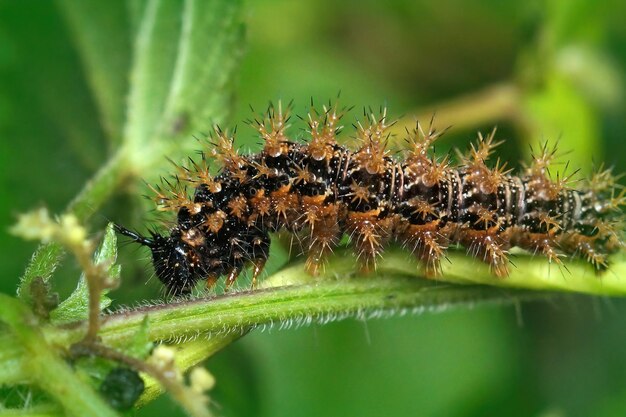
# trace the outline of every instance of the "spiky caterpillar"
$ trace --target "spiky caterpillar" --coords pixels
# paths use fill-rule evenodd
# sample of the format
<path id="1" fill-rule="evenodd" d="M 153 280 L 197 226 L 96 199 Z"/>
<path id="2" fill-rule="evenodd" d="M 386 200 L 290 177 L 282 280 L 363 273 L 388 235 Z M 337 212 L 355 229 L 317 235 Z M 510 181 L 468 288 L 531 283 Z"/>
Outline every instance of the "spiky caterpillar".
<path id="1" fill-rule="evenodd" d="M 430 128 L 425 132 L 419 124 L 409 135 L 410 148 L 403 160 L 394 160 L 385 148 L 389 127 L 385 110 L 356 125 L 359 149 L 353 150 L 336 143 L 342 112 L 335 106 L 325 107 L 322 113 L 312 111 L 308 117 L 310 139 L 305 143 L 295 143 L 286 134 L 289 116 L 279 108 L 270 107 L 265 119 L 252 121 L 265 143 L 261 153 L 243 156 L 234 149 L 232 136 L 216 127 L 210 151 L 201 153 L 201 159 L 179 169 L 174 181 L 164 181 L 167 186 L 154 188 L 160 208 L 177 212 L 177 223 L 166 236 L 153 232 L 150 239 L 118 226 L 119 231 L 151 249 L 156 274 L 172 294 L 188 293 L 201 278 L 211 285 L 225 274 L 228 288 L 248 264 L 253 264 L 253 283 L 262 270 L 268 256 L 271 232 L 286 230 L 299 236 L 307 252 L 306 270 L 315 276 L 344 234 L 348 235 L 363 270 L 370 271 L 387 246 L 394 241 L 413 252 L 421 262 L 427 276 L 437 276 L 447 248 L 455 243 L 464 246 L 469 254 L 488 263 L 496 277 L 508 275 L 508 250 L 515 246 L 544 255 L 552 262 L 560 264 L 563 255 L 585 258 L 599 270 L 607 267 L 607 255 L 622 247 L 617 225 L 622 220 L 618 206 L 624 203 L 623 193 L 616 197 L 614 179 L 609 170 L 601 170 L 577 189 L 569 188 L 566 177 L 552 181 L 547 174 L 556 151 L 545 146 L 533 158 L 532 164 L 516 177 L 498 163 L 492 169 L 485 163 L 496 145 L 493 133 L 484 139 L 482 134 L 467 156 L 461 156 L 459 165 L 428 155 L 440 133 Z M 209 171 L 208 158 L 218 160 L 223 167 L 215 177 Z M 193 186 L 193 197 L 186 191 Z"/>

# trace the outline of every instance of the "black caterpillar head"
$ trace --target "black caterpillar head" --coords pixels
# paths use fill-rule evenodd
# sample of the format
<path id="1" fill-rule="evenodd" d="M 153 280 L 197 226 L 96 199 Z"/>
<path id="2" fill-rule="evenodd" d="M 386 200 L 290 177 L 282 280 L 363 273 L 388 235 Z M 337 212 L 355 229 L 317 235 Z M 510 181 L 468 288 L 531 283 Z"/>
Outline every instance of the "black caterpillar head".
<path id="1" fill-rule="evenodd" d="M 157 277 L 167 288 L 168 294 L 175 295 L 181 295 L 190 293 L 197 281 L 199 276 L 198 271 L 192 265 L 189 260 L 189 255 L 191 248 L 179 239 L 169 236 L 163 236 L 157 233 L 151 233 L 151 238 L 145 237 L 137 233 L 118 225 L 114 226 L 119 233 L 131 238 L 136 242 L 142 245 L 149 247 L 152 253 L 153 263 Z"/>

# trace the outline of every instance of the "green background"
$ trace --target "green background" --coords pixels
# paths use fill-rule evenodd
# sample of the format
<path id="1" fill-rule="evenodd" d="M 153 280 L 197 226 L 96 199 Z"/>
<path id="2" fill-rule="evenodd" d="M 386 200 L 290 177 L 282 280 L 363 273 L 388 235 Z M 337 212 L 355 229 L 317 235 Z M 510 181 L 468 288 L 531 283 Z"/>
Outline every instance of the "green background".
<path id="1" fill-rule="evenodd" d="M 249 105 L 261 111 L 269 100 L 294 99 L 296 113 L 304 116 L 311 96 L 318 104 L 341 94 L 341 103 L 357 106 L 345 123 L 348 127 L 364 106 L 386 104 L 394 116 L 410 116 L 424 109 L 445 112 L 448 101 L 503 82 L 518 89 L 514 115 L 493 109 L 495 116 L 453 127 L 438 147 L 442 152 L 454 146 L 464 149 L 477 130 L 499 125 L 499 136 L 507 140 L 498 153 L 514 167 L 528 154 L 528 145 L 560 137 L 560 150 L 573 150 L 566 158 L 586 172 L 600 160 L 626 173 L 626 106 L 624 98 L 626 75 L 626 3 L 582 1 L 479 2 L 449 1 L 263 1 L 245 3 L 247 43 L 236 83 L 233 124 L 251 117 Z M 218 413 L 226 416 L 413 415 L 468 416 L 478 415 L 595 416 L 626 415 L 626 302 L 618 299 L 575 297 L 560 302 L 527 304 L 514 307 L 494 307 L 357 322 L 352 320 L 299 329 L 255 331 L 208 361 L 207 368 L 217 376 L 217 386 L 212 394 Z M 35 245 L 6 234 L 18 214 L 42 204 L 58 214 L 107 157 L 106 137 L 71 28 L 55 2 L 5 1 L 0 1 L 0 244 L 1 291 L 12 293 Z M 111 295 L 122 304 L 160 296 L 158 283 L 148 279 L 151 273 L 145 253 L 131 246 L 122 249 L 123 287 Z M 132 196 L 121 195 L 94 216 L 90 230 L 100 230 L 108 219 L 134 224 L 142 209 Z M 129 59 L 130 18 L 123 13 L 111 16 L 112 27 L 103 34 L 121 46 L 110 55 L 122 71 Z M 175 415 L 181 411 L 164 397 L 136 414 L 144 416 Z M 54 280 L 59 292 L 68 292 L 76 282 L 77 270 L 70 260 Z M 259 144 L 248 127 L 240 126 L 239 143 L 246 149 L 258 149 Z M 279 268 L 285 258 L 277 253 L 268 270 Z"/>

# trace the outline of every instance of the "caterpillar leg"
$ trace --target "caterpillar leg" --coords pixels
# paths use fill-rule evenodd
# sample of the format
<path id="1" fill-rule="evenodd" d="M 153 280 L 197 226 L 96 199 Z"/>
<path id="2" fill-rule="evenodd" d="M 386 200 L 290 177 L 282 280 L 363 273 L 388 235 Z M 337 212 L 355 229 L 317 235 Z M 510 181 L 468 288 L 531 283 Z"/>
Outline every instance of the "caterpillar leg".
<path id="1" fill-rule="evenodd" d="M 481 259 L 490 266 L 491 271 L 498 277 L 502 278 L 509 275 L 508 258 L 508 249 L 510 245 L 507 240 L 497 233 L 497 227 L 493 227 L 486 230 L 475 230 L 467 228 L 463 228 L 461 242 L 476 258 Z"/>
<path id="2" fill-rule="evenodd" d="M 560 266 L 562 263 L 561 257 L 564 256 L 559 252 L 560 246 L 559 242 L 551 234 L 545 233 L 537 233 L 521 232 L 516 245 L 532 253 L 541 253 L 547 258 L 549 262 Z"/>
<path id="3" fill-rule="evenodd" d="M 327 257 L 331 254 L 338 243 L 342 233 L 338 224 L 336 207 L 328 207 L 319 215 L 313 219 L 309 217 L 307 221 L 309 228 L 309 237 L 307 238 L 308 250 L 308 255 L 305 266 L 307 272 L 314 276 L 318 275 L 323 268 Z M 315 213 L 313 211 L 308 213 Z"/>
<path id="4" fill-rule="evenodd" d="M 211 289 L 214 287 L 218 280 L 219 276 L 215 275 L 208 275 L 205 280 L 205 284 L 206 288 L 210 290 Z"/>
<path id="5" fill-rule="evenodd" d="M 562 231 L 561 225 L 557 216 L 553 216 L 544 212 L 540 212 L 534 215 L 538 222 L 538 231 L 532 232 L 522 229 L 516 234 L 515 241 L 515 245 L 534 253 L 541 253 L 548 259 L 549 263 L 557 264 L 560 267 L 562 263 L 561 257 L 563 256 L 560 251 L 562 248 L 559 237 Z"/>
<path id="6" fill-rule="evenodd" d="M 594 236 L 587 236 L 579 233 L 571 232 L 565 234 L 560 238 L 565 252 L 584 259 L 588 262 L 592 264 L 597 271 L 602 271 L 608 268 L 607 258 L 605 254 L 606 250 L 599 242 L 611 240 L 606 238 L 599 232 Z"/>
<path id="7" fill-rule="evenodd" d="M 250 254 L 252 266 L 253 266 L 252 277 L 252 281 L 251 285 L 253 289 L 256 288 L 258 276 L 260 275 L 264 268 L 269 255 L 269 250 L 271 242 L 269 234 L 267 232 L 263 233 L 257 231 L 251 235 L 249 240 L 252 250 Z"/>
<path id="8" fill-rule="evenodd" d="M 583 241 L 577 247 L 577 252 L 581 254 L 583 258 L 584 258 L 596 268 L 596 270 L 601 271 L 607 269 L 608 267 L 606 256 L 598 251 L 591 242 Z"/>
<path id="9" fill-rule="evenodd" d="M 232 286 L 242 271 L 242 269 L 237 267 L 233 267 L 229 272 L 226 279 L 225 284 L 225 291 L 229 291 Z"/>
<path id="10" fill-rule="evenodd" d="M 260 275 L 264 268 L 267 260 L 267 258 L 260 258 L 252 261 L 253 267 L 252 277 L 252 281 L 251 285 L 252 289 L 256 289 L 258 282 L 258 276 Z"/>
<path id="11" fill-rule="evenodd" d="M 389 240 L 391 224 L 391 219 L 378 219 L 375 214 L 356 212 L 350 212 L 347 218 L 347 231 L 354 246 L 356 254 L 360 264 L 360 271 L 363 273 L 369 273 L 376 269 L 376 259 L 382 252 L 386 244 Z"/>
<path id="12" fill-rule="evenodd" d="M 323 271 L 326 258 L 333 252 L 334 242 L 329 240 L 318 240 L 312 242 L 309 247 L 309 254 L 307 257 L 305 264 L 305 269 L 310 275 L 315 276 L 319 275 L 319 273 Z"/>
<path id="13" fill-rule="evenodd" d="M 445 256 L 448 239 L 445 231 L 439 227 L 440 220 L 433 221 L 422 225 L 412 224 L 406 224 L 400 228 L 398 239 L 404 247 L 408 248 L 423 264 L 426 277 L 433 278 L 441 276 L 441 258 Z"/>

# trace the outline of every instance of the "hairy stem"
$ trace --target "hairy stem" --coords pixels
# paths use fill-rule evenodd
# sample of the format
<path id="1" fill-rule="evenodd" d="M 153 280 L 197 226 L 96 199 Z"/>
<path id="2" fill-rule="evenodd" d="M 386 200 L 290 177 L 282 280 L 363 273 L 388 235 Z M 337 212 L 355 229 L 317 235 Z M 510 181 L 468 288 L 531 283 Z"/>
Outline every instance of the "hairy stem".
<path id="1" fill-rule="evenodd" d="M 104 343 L 115 346 L 122 346 L 132 338 L 146 316 L 149 316 L 150 327 L 148 331 L 150 340 L 176 340 L 194 338 L 203 335 L 210 338 L 220 334 L 245 333 L 249 327 L 268 325 L 279 325 L 282 329 L 294 325 L 304 325 L 314 322 L 326 322 L 351 317 L 362 319 L 394 314 L 440 311 L 459 305 L 473 305 L 479 302 L 512 303 L 528 299 L 544 299 L 552 294 L 533 291 L 509 290 L 479 286 L 469 286 L 451 285 L 412 278 L 378 276 L 374 278 L 350 279 L 243 292 L 221 296 L 182 301 L 114 313 L 103 318 L 100 334 Z M 51 330 L 50 336 L 55 343 L 70 344 L 78 340 L 84 332 L 85 323 L 78 323 L 64 330 Z M 287 273 L 302 274 L 301 268 L 295 268 Z"/>
<path id="2" fill-rule="evenodd" d="M 556 295 L 545 291 L 564 291 L 603 295 L 622 295 L 626 293 L 626 285 L 620 277 L 626 273 L 626 262 L 622 259 L 615 259 L 612 269 L 600 277 L 595 277 L 587 264 L 570 262 L 568 266 L 569 272 L 562 271 L 542 259 L 521 256 L 516 259 L 516 267 L 506 279 L 494 279 L 487 266 L 454 251 L 449 254 L 452 263 L 444 265 L 444 277 L 448 282 L 419 279 L 415 277 L 416 265 L 406 260 L 408 255 L 401 250 L 390 250 L 380 263 L 377 276 L 349 278 L 354 269 L 346 254 L 341 251 L 331 259 L 326 276 L 315 279 L 304 274 L 301 263 L 296 263 L 264 280 L 261 285 L 270 288 L 191 300 L 182 300 L 131 310 L 123 310 L 104 316 L 99 334 L 105 345 L 123 347 L 134 337 L 145 317 L 149 316 L 148 338 L 153 341 L 185 341 L 199 337 L 213 339 L 231 334 L 240 335 L 257 326 L 276 325 L 282 327 L 335 320 L 347 317 L 365 318 L 394 313 L 438 311 L 461 305 L 473 305 L 481 303 L 514 303 L 530 299 L 543 299 Z M 59 328 L 46 328 L 44 332 L 51 343 L 68 346 L 82 339 L 87 326 L 85 322 L 79 322 Z M 7 339 L 0 357 L 7 365 L 6 374 L 0 373 L 0 380 L 7 378 L 13 382 L 20 377 L 22 366 L 19 356 L 19 347 L 13 347 L 12 341 Z"/>

